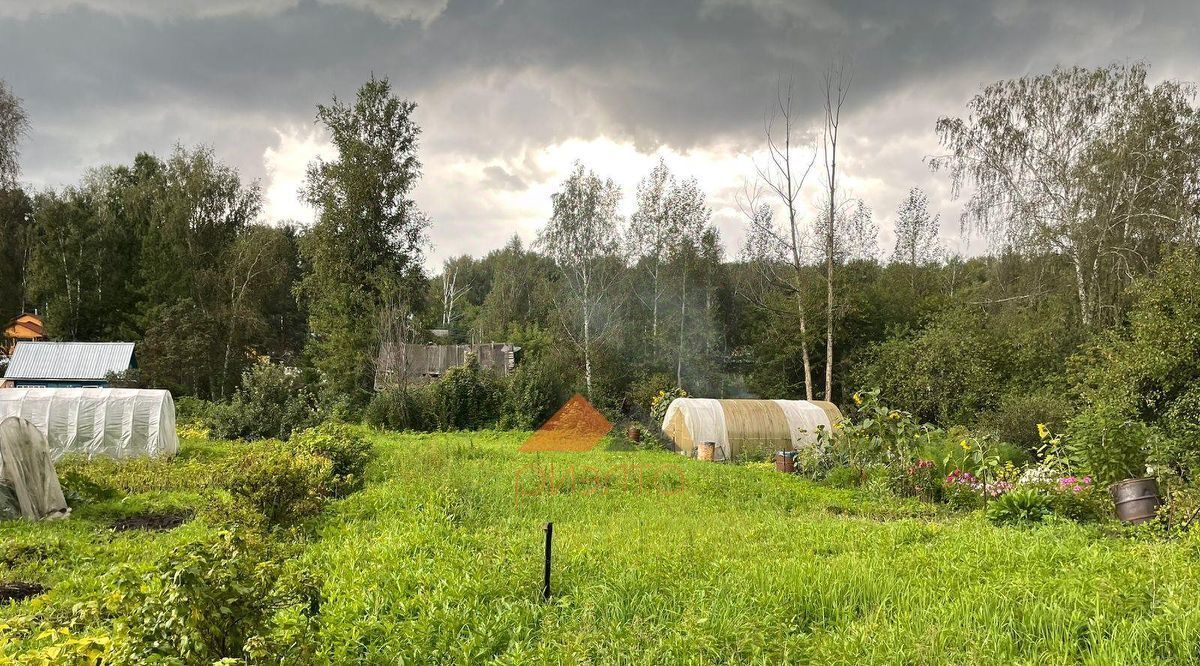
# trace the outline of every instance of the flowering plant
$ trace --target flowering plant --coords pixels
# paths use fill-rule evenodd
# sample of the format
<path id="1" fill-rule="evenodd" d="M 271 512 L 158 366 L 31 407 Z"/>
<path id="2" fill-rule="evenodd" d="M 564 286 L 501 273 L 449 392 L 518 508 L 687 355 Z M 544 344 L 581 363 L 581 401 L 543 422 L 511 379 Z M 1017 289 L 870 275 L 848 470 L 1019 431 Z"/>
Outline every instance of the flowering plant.
<path id="1" fill-rule="evenodd" d="M 672 401 L 678 398 L 686 398 L 690 395 L 681 388 L 672 388 L 658 391 L 658 393 L 652 398 L 650 407 L 652 416 L 656 424 L 661 424 L 666 414 L 667 409 Z"/>
<path id="2" fill-rule="evenodd" d="M 935 501 L 941 496 L 943 483 L 941 475 L 934 460 L 918 459 L 903 468 L 900 473 L 893 473 L 890 478 L 890 484 L 893 491 L 898 495 L 919 497 L 928 501 Z"/>

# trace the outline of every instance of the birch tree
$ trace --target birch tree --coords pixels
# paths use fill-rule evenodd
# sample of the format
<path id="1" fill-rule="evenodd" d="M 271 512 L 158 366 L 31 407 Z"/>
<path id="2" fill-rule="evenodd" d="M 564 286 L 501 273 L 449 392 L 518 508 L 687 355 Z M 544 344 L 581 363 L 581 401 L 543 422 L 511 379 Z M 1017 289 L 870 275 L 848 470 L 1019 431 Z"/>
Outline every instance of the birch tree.
<path id="1" fill-rule="evenodd" d="M 1059 254 L 1071 265 L 1080 324 L 1090 328 L 1106 312 L 1112 321 L 1120 314 L 1103 293 L 1114 271 L 1129 271 L 1128 279 L 1148 269 L 1162 244 L 1195 237 L 1198 151 L 1192 87 L 1168 81 L 1152 89 L 1146 84 L 1147 68 L 1142 64 L 1116 64 L 1095 69 L 1058 67 L 1049 73 L 989 84 L 967 104 L 967 117 L 942 117 L 936 123 L 937 134 L 948 153 L 931 160 L 931 168 L 948 170 L 956 197 L 965 185 L 972 189 L 963 212 L 963 225 L 978 229 L 1019 250 Z"/>
<path id="2" fill-rule="evenodd" d="M 639 181 L 635 195 L 635 210 L 630 219 L 628 238 L 632 258 L 645 281 L 640 289 L 635 290 L 638 296 L 651 311 L 651 343 L 656 351 L 659 346 L 659 334 L 660 304 L 665 293 L 664 267 L 671 248 L 678 240 L 677 217 L 670 214 L 671 192 L 674 185 L 674 179 L 664 160 L 660 159 L 648 174 Z"/>
<path id="3" fill-rule="evenodd" d="M 824 91 L 824 120 L 821 143 L 824 161 L 827 204 L 827 221 L 823 236 L 826 286 L 826 329 L 825 377 L 824 400 L 832 400 L 834 357 L 835 270 L 837 246 L 838 214 L 837 154 L 841 128 L 841 111 L 849 91 L 851 75 L 847 65 L 844 61 L 836 65 L 830 65 L 823 77 Z"/>
<path id="4" fill-rule="evenodd" d="M 679 268 L 678 272 L 680 292 L 679 334 L 676 352 L 677 362 L 676 375 L 677 387 L 683 388 L 682 372 L 687 325 L 688 285 L 691 278 L 691 269 L 699 255 L 706 231 L 711 231 L 711 211 L 697 181 L 692 177 L 671 190 L 669 208 L 676 239 L 670 246 L 673 261 Z"/>
<path id="5" fill-rule="evenodd" d="M 801 190 L 816 161 L 816 151 L 804 147 L 796 110 L 793 106 L 793 84 L 790 79 L 787 84 L 779 86 L 764 130 L 767 152 L 766 163 L 756 165 L 757 182 L 748 186 L 739 198 L 738 205 L 749 226 L 743 253 L 763 285 L 783 291 L 793 299 L 799 332 L 806 398 L 811 400 L 815 396 L 808 342 L 808 314 L 805 302 L 807 283 L 804 271 L 809 251 L 809 230 L 801 218 L 800 205 Z M 771 310 L 773 307 L 760 292 L 747 294 L 757 308 Z M 784 214 L 782 221 L 777 221 L 771 207 L 764 199 L 769 195 L 773 196 L 783 208 Z"/>
<path id="6" fill-rule="evenodd" d="M 906 197 L 897 210 L 895 229 L 896 242 L 891 257 L 891 262 L 917 267 L 936 262 L 942 257 L 942 250 L 938 238 L 940 227 L 940 216 L 929 212 L 927 195 L 918 188 L 914 187 L 910 189 Z"/>
<path id="7" fill-rule="evenodd" d="M 21 101 L 12 92 L 4 81 L 0 79 L 0 189 L 14 188 L 19 172 L 19 153 L 18 144 L 29 128 L 28 118 L 21 105 Z"/>
<path id="8" fill-rule="evenodd" d="M 555 262 L 562 274 L 563 295 L 556 304 L 567 334 L 582 354 L 587 398 L 592 398 L 594 361 L 597 347 L 608 334 L 617 309 L 616 288 L 623 262 L 620 256 L 622 241 L 618 211 L 621 189 L 611 180 L 604 180 L 577 162 L 557 193 L 552 196 L 552 217 L 539 235 L 538 244 Z"/>

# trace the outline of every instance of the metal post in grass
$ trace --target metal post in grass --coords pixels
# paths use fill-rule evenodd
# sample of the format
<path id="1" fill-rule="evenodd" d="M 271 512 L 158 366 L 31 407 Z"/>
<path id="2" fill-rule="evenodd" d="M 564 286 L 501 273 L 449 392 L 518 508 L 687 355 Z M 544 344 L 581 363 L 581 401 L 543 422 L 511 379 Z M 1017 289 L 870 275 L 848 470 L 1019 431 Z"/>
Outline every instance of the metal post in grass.
<path id="1" fill-rule="evenodd" d="M 542 597 L 544 601 L 549 601 L 551 594 L 551 560 L 552 552 L 553 522 L 547 522 L 544 528 L 545 535 L 544 544 L 544 573 L 543 580 Z"/>

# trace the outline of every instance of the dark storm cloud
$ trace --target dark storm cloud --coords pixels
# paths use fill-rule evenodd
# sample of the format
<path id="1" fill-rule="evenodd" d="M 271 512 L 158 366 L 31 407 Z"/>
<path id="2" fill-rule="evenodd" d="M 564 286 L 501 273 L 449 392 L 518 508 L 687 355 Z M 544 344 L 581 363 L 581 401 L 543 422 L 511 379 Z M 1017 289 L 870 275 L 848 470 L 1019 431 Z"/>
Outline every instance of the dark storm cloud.
<path id="1" fill-rule="evenodd" d="M 936 115 L 961 113 L 964 103 L 982 82 L 1050 69 L 1055 63 L 1097 65 L 1117 60 L 1146 59 L 1162 77 L 1192 77 L 1200 57 L 1194 38 L 1200 13 L 1196 2 L 967 2 L 944 0 L 893 2 L 790 2 L 786 0 L 624 1 L 500 0 L 288 0 L 161 3 L 150 0 L 50 0 L 31 12 L 29 2 L 0 0 L 0 74 L 24 99 L 35 128 L 24 150 L 26 179 L 46 183 L 72 182 L 87 165 L 127 160 L 138 150 L 166 151 L 173 142 L 208 143 L 251 177 L 263 176 L 263 149 L 278 143 L 277 128 L 310 126 L 315 106 L 335 93 L 347 97 L 371 73 L 390 77 L 397 91 L 420 102 L 419 119 L 425 131 L 422 158 L 432 175 L 439 159 L 516 160 L 529 151 L 573 138 L 627 140 L 648 152 L 663 144 L 678 150 L 724 145 L 751 150 L 760 143 L 765 106 L 780 75 L 796 78 L 802 111 L 815 118 L 819 108 L 817 81 L 828 61 L 844 56 L 853 60 L 854 87 L 847 111 L 862 122 L 855 128 L 860 173 L 899 191 L 928 175 L 912 151 L 927 147 Z M 515 168 L 480 169 L 479 183 L 498 190 L 522 187 L 532 176 Z"/>

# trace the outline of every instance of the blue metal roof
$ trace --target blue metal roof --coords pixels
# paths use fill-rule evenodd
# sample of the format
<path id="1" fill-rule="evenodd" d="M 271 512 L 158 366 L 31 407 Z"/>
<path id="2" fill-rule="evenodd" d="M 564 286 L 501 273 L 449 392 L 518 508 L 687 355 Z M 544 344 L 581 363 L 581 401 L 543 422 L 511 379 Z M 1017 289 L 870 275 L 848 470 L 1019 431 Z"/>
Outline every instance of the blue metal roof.
<path id="1" fill-rule="evenodd" d="M 109 373 L 126 371 L 134 366 L 134 343 L 122 342 L 18 342 L 14 349 L 4 380 L 32 379 L 73 380 L 104 380 Z"/>

